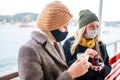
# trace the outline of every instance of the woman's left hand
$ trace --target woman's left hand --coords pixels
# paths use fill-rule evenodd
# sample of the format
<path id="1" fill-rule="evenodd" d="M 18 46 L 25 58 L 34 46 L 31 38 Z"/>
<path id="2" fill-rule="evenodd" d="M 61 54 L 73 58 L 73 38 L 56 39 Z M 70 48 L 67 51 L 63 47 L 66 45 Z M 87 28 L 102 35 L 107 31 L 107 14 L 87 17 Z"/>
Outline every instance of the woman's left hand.
<path id="1" fill-rule="evenodd" d="M 97 66 L 91 65 L 91 69 L 95 70 L 96 71 L 101 71 L 104 67 L 105 66 L 104 63 L 100 62 L 99 65 L 100 66 Z"/>

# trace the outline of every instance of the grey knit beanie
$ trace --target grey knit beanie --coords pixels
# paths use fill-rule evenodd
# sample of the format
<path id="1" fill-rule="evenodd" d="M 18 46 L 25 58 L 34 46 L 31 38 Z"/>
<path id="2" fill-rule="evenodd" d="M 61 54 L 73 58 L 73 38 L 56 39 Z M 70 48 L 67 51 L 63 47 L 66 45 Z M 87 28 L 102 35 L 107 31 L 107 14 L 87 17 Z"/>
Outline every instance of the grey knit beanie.
<path id="1" fill-rule="evenodd" d="M 79 22 L 78 20 L 79 24 L 79 28 L 80 28 L 86 25 L 91 22 L 95 21 L 99 21 L 97 16 L 89 10 L 87 9 L 83 10 L 81 10 L 79 14 Z"/>

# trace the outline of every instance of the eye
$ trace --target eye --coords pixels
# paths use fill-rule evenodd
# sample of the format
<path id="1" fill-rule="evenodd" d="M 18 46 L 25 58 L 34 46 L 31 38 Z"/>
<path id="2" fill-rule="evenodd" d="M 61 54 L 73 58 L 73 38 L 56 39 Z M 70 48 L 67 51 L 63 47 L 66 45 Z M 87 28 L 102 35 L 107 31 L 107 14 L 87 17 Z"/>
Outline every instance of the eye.
<path id="1" fill-rule="evenodd" d="M 98 25 L 94 26 L 90 26 L 91 29 L 98 29 Z"/>
<path id="2" fill-rule="evenodd" d="M 97 25 L 97 28 L 99 28 L 99 25 Z"/>

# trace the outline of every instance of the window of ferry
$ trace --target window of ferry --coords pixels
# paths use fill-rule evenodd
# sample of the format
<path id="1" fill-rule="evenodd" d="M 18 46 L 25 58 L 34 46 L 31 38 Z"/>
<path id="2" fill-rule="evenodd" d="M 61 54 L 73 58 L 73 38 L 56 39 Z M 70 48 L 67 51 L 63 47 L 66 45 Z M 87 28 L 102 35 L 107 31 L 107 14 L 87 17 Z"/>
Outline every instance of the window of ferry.
<path id="1" fill-rule="evenodd" d="M 112 57 L 119 53 L 120 53 L 120 39 L 119 35 L 120 29 L 120 13 L 119 8 L 120 4 L 119 6 L 120 1 L 118 0 L 103 0 L 102 13 L 102 17 L 101 32 L 101 38 L 107 45 L 107 49 L 110 57 Z"/>
<path id="2" fill-rule="evenodd" d="M 13 71 L 13 70 L 17 70 L 18 52 L 21 45 L 22 45 L 30 39 L 30 35 L 33 30 L 37 30 L 36 25 L 36 21 L 37 17 L 40 13 L 45 5 L 54 0 L 0 0 L 0 73 L 10 70 Z M 78 22 L 77 22 L 79 15 L 79 11 L 83 9 L 89 9 L 93 12 L 98 16 L 99 12 L 99 0 L 59 0 L 62 2 L 68 7 L 73 15 L 73 19 L 71 21 L 69 25 L 69 33 L 68 37 L 73 35 L 74 30 L 75 32 L 78 26 Z M 114 9 L 118 10 L 117 6 L 118 5 L 114 5 L 114 7 L 111 1 L 116 2 L 116 4 L 118 3 L 117 2 L 112 0 L 107 1 L 110 2 L 111 2 L 111 4 L 108 3 L 104 4 L 103 9 L 104 7 L 103 14 L 107 14 L 101 19 L 104 19 L 105 18 L 104 22 L 106 26 L 102 28 L 105 28 L 105 30 L 103 32 L 108 41 L 114 38 L 111 35 L 111 39 L 107 35 L 111 34 L 112 31 L 112 27 L 111 26 L 115 25 L 115 27 L 113 29 L 118 28 L 119 28 L 119 21 L 113 22 L 111 22 L 115 16 L 118 18 L 119 16 L 118 13 L 119 15 L 118 11 L 114 11 Z M 106 29 L 107 28 L 110 28 L 108 29 L 110 30 Z M 114 15 L 112 14 L 113 12 L 114 14 Z M 105 6 L 107 5 L 108 7 Z M 111 7 L 113 8 L 108 8 Z M 117 14 L 118 16 L 116 16 Z M 110 19 L 111 21 L 109 21 Z M 103 35 L 102 37 L 104 37 Z"/>

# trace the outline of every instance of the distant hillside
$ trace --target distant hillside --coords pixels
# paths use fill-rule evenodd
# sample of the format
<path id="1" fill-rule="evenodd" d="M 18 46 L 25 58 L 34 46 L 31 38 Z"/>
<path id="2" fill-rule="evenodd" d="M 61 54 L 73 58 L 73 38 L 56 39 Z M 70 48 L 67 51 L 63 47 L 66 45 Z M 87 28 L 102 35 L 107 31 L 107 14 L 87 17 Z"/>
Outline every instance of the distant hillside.
<path id="1" fill-rule="evenodd" d="M 17 14 L 9 16 L 11 15 L 0 15 L 0 24 L 3 23 L 1 24 L 7 23 L 11 23 L 12 24 L 17 23 L 21 22 L 19 23 L 29 23 L 33 21 L 37 21 L 36 20 L 38 16 L 38 14 L 32 13 L 19 13 Z M 120 21 L 105 21 L 103 22 L 105 26 L 111 26 L 120 27 Z M 78 20 L 76 19 L 72 19 L 69 24 L 69 25 L 74 26 L 78 26 Z"/>
<path id="2" fill-rule="evenodd" d="M 4 22 L 11 23 L 21 22 L 24 23 L 28 23 L 32 21 L 35 21 L 37 18 L 38 14 L 32 13 L 18 13 L 20 14 L 11 15 L 13 16 L 5 15 L 0 15 L 0 23 L 6 23 Z"/>
<path id="3" fill-rule="evenodd" d="M 109 26 L 120 27 L 120 21 L 106 21 L 104 22 L 105 26 Z"/>

